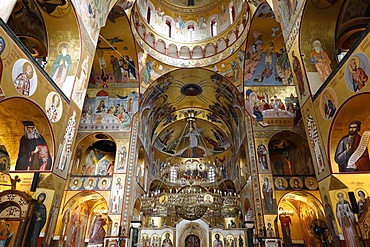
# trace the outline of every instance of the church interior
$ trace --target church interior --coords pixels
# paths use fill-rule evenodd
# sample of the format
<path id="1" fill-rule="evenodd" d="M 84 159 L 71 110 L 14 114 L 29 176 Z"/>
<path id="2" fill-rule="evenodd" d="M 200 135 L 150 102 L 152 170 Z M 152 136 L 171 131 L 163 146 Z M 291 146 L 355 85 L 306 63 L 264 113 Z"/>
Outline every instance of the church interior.
<path id="1" fill-rule="evenodd" d="M 0 2 L 0 189 L 0 247 L 146 247 L 365 246 L 370 246 L 370 185 L 366 182 L 370 171 L 369 146 L 370 124 L 367 83 L 370 72 L 369 0 L 80 0 L 8 0 Z"/>

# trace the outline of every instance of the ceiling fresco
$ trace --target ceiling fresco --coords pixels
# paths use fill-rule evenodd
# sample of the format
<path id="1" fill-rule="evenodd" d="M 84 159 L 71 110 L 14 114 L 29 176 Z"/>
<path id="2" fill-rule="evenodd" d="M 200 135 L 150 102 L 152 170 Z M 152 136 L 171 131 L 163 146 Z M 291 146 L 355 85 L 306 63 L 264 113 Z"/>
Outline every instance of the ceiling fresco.
<path id="1" fill-rule="evenodd" d="M 156 149 L 169 153 L 175 153 L 181 156 L 182 150 L 191 143 L 183 142 L 185 136 L 195 129 L 198 133 L 198 140 L 204 141 L 204 147 L 208 154 L 225 150 L 229 148 L 230 142 L 235 143 L 235 140 L 228 140 L 227 136 L 238 136 L 243 124 L 238 120 L 243 118 L 243 101 L 242 96 L 233 85 L 224 78 L 218 75 L 213 72 L 201 69 L 189 69 L 187 70 L 179 70 L 171 72 L 161 77 L 148 88 L 142 99 L 140 108 L 140 114 L 142 118 L 142 122 L 147 124 L 143 127 L 143 133 L 149 133 L 149 137 L 143 137 L 150 143 L 155 143 Z M 174 150 L 175 146 L 179 151 Z M 176 144 L 172 142 L 178 140 Z"/>
<path id="2" fill-rule="evenodd" d="M 291 73 L 289 62 L 280 25 L 275 19 L 275 15 L 268 4 L 265 3 L 260 5 L 253 18 L 248 38 L 248 42 L 246 54 L 246 59 L 244 69 L 244 76 L 245 86 L 265 86 L 288 85 L 293 85 L 293 79 Z"/>

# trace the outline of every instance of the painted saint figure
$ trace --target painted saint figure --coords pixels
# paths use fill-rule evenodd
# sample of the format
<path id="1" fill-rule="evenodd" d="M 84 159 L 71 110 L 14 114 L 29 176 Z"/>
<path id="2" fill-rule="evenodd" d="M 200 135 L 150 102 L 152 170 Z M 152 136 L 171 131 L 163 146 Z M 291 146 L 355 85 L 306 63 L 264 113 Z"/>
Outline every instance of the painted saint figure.
<path id="1" fill-rule="evenodd" d="M 284 245 L 286 247 L 292 247 L 291 231 L 290 227 L 292 224 L 291 218 L 284 212 L 279 214 L 279 218 L 282 230 L 283 235 Z"/>
<path id="2" fill-rule="evenodd" d="M 342 231 L 342 233 L 346 242 L 346 246 L 351 247 L 362 246 L 359 241 L 359 240 L 356 229 L 355 222 L 355 217 L 349 202 L 348 201 L 344 199 L 344 195 L 341 191 L 337 195 L 338 199 L 339 199 L 336 205 L 336 215 L 340 226 Z"/>
<path id="3" fill-rule="evenodd" d="M 46 194 L 45 193 L 41 193 L 37 196 L 37 200 L 33 214 L 30 224 L 30 226 L 26 240 L 26 242 L 25 246 L 30 247 L 36 247 L 39 237 L 41 230 L 44 226 L 46 222 L 47 211 L 44 202 L 46 198 Z"/>
<path id="4" fill-rule="evenodd" d="M 313 43 L 313 47 L 310 54 L 310 63 L 315 65 L 317 71 L 319 75 L 322 82 L 323 82 L 328 78 L 332 71 L 331 66 L 330 68 L 331 61 L 328 56 L 326 52 L 323 50 L 321 42 L 319 40 L 315 40 Z"/>
<path id="5" fill-rule="evenodd" d="M 49 107 L 46 111 L 46 114 L 48 118 L 51 122 L 56 122 L 58 121 L 60 116 L 58 116 L 58 108 L 60 103 L 60 99 L 58 95 L 56 94 L 54 94 L 52 98 L 52 102 Z"/>
<path id="6" fill-rule="evenodd" d="M 362 138 L 358 133 L 361 127 L 361 121 L 352 121 L 349 126 L 349 134 L 343 137 L 339 142 L 336 149 L 335 156 L 335 162 L 338 164 L 340 172 L 347 172 L 370 171 L 370 163 L 368 151 L 367 147 L 368 139 L 369 138 L 367 132 Z"/>
<path id="7" fill-rule="evenodd" d="M 25 135 L 23 135 L 21 139 L 19 148 L 18 157 L 16 164 L 15 170 L 50 170 L 51 168 L 52 160 L 49 151 L 48 146 L 44 138 L 40 135 L 32 121 L 22 121 L 25 131 Z"/>
<path id="8" fill-rule="evenodd" d="M 358 203 L 358 209 L 359 211 L 358 216 L 360 217 L 363 212 L 364 212 L 365 208 L 366 201 L 365 196 L 366 198 L 364 191 L 360 190 L 357 192 L 357 196 L 358 195 L 360 199 L 359 198 L 357 205 Z"/>
<path id="9" fill-rule="evenodd" d="M 334 115 L 336 111 L 336 108 L 332 100 L 330 100 L 327 92 L 326 91 L 323 95 L 324 99 L 324 106 L 325 118 L 327 119 L 331 119 Z"/>
<path id="10" fill-rule="evenodd" d="M 71 148 L 73 141 L 75 130 L 76 120 L 75 122 L 76 111 L 73 111 L 73 113 L 71 117 L 69 119 L 68 124 L 65 131 L 64 139 L 62 147 L 62 151 L 60 161 L 57 167 L 58 169 L 62 171 L 64 170 L 71 152 Z"/>
<path id="11" fill-rule="evenodd" d="M 171 247 L 173 246 L 172 242 L 170 238 L 170 234 L 168 233 L 166 233 L 165 238 L 162 243 L 162 247 Z"/>
<path id="12" fill-rule="evenodd" d="M 301 64 L 299 58 L 295 56 L 294 51 L 292 51 L 293 65 L 293 70 L 296 76 L 297 80 L 298 89 L 301 96 L 305 96 L 306 94 L 305 89 L 303 76 L 303 72 Z"/>
<path id="13" fill-rule="evenodd" d="M 223 247 L 223 243 L 221 239 L 220 241 L 220 236 L 217 232 L 215 235 L 215 239 L 213 243 L 213 247 Z"/>
<path id="14" fill-rule="evenodd" d="M 336 222 L 333 211 L 328 199 L 327 195 L 324 195 L 324 210 L 325 214 L 328 224 L 328 228 L 330 232 L 331 236 L 332 242 L 334 245 L 335 246 L 340 246 L 340 242 L 338 234 L 338 230 L 337 227 Z"/>
<path id="15" fill-rule="evenodd" d="M 257 147 L 258 159 L 259 162 L 261 167 L 263 170 L 267 170 L 268 168 L 267 160 L 267 156 L 268 152 L 266 147 L 260 142 L 259 146 Z"/>
<path id="16" fill-rule="evenodd" d="M 323 159 L 323 158 L 320 139 L 319 139 L 317 127 L 314 119 L 312 115 L 310 114 L 309 109 L 306 110 L 307 118 L 307 129 L 309 136 L 312 148 L 314 150 L 318 174 L 319 174 L 324 171 L 325 165 Z"/>
<path id="17" fill-rule="evenodd" d="M 88 244 L 103 244 L 106 233 L 104 226 L 106 225 L 106 221 L 101 215 L 97 215 L 96 218 L 95 218 L 90 231 L 89 240 Z"/>
<path id="18" fill-rule="evenodd" d="M 20 93 L 25 96 L 30 96 L 31 85 L 31 81 L 34 72 L 32 67 L 30 63 L 29 62 L 25 62 L 23 65 L 23 72 L 18 75 L 14 81 L 14 85 L 19 93 Z"/>
<path id="19" fill-rule="evenodd" d="M 272 213 L 273 211 L 273 192 L 271 183 L 269 182 L 269 178 L 267 177 L 264 178 L 264 184 L 263 182 L 262 188 L 264 203 L 266 210 L 268 213 Z"/>
<path id="20" fill-rule="evenodd" d="M 69 54 L 68 53 L 68 47 L 64 45 L 61 49 L 61 53 L 54 61 L 52 65 L 51 76 L 55 83 L 63 90 L 63 85 L 65 81 L 72 66 L 72 60 Z"/>
<path id="21" fill-rule="evenodd" d="M 368 80 L 368 77 L 364 70 L 360 67 L 360 61 L 358 57 L 357 56 L 353 56 L 350 60 L 348 64 L 348 68 L 350 72 L 352 75 L 353 91 L 356 92 L 362 90 L 365 86 Z"/>

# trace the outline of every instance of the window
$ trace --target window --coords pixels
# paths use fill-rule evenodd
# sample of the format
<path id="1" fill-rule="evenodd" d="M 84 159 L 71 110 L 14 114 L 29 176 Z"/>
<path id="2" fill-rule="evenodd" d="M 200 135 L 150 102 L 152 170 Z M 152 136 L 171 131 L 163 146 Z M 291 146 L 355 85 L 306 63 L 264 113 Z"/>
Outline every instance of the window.
<path id="1" fill-rule="evenodd" d="M 235 7 L 233 3 L 230 7 L 229 12 L 230 10 L 230 18 L 232 24 L 235 20 Z"/>
<path id="2" fill-rule="evenodd" d="M 212 19 L 211 24 L 211 36 L 213 37 L 217 35 L 217 23 L 216 19 Z"/>
<path id="3" fill-rule="evenodd" d="M 166 20 L 165 25 L 165 34 L 167 34 L 170 39 L 171 37 L 171 22 L 168 20 Z"/>
<path id="4" fill-rule="evenodd" d="M 188 34 L 188 41 L 189 41 L 191 42 L 195 40 L 195 34 L 194 25 L 189 25 L 187 30 Z"/>
<path id="5" fill-rule="evenodd" d="M 175 183 L 177 178 L 177 172 L 175 167 L 171 167 L 170 170 L 170 182 Z"/>
<path id="6" fill-rule="evenodd" d="M 147 23 L 150 24 L 151 18 L 151 9 L 148 5 L 147 16 Z"/>
<path id="7" fill-rule="evenodd" d="M 215 180 L 215 174 L 214 167 L 210 166 L 212 167 L 209 167 L 208 172 L 208 181 L 210 182 L 214 182 Z"/>

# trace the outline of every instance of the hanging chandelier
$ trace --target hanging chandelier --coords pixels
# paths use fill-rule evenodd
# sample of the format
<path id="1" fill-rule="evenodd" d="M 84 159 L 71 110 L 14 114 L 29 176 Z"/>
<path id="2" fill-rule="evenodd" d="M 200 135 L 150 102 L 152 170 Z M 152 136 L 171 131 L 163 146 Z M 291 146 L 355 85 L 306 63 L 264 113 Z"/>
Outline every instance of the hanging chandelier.
<path id="1" fill-rule="evenodd" d="M 167 157 L 166 162 L 162 163 L 158 174 L 162 181 L 155 190 L 141 196 L 142 205 L 141 209 L 145 215 L 152 217 L 179 217 L 190 221 L 202 218 L 225 217 L 229 217 L 238 216 L 240 209 L 240 203 L 239 196 L 234 192 L 229 192 L 226 185 L 222 192 L 218 185 L 226 178 L 220 166 L 221 161 L 214 155 L 207 145 L 202 129 L 196 125 L 197 115 L 204 114 L 199 110 L 187 110 L 182 113 L 185 117 L 186 123 L 178 140 L 176 147 L 174 147 L 172 154 Z M 166 185 L 161 187 L 162 183 Z"/>

